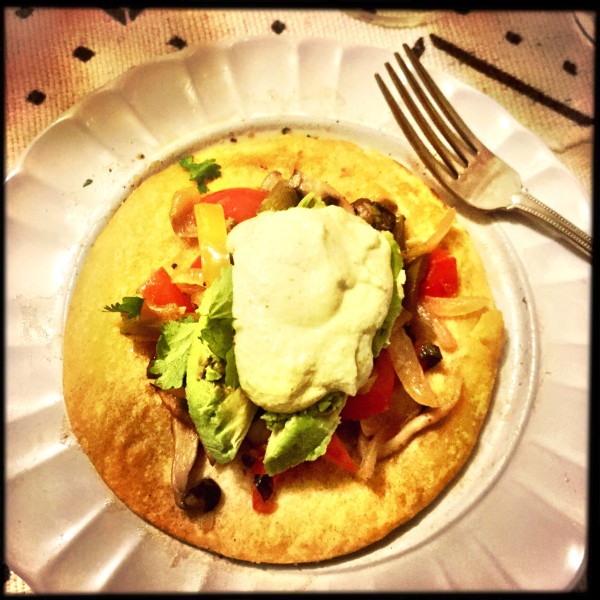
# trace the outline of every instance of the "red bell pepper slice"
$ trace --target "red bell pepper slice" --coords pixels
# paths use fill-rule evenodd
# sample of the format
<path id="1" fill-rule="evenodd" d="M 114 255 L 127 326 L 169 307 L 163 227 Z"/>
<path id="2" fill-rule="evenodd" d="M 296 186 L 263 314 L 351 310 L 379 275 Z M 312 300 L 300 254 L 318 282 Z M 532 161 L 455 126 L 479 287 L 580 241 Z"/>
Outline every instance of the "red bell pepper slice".
<path id="1" fill-rule="evenodd" d="M 202 267 L 202 257 L 200 256 L 198 256 L 190 266 L 189 268 L 196 268 L 201 269 Z"/>
<path id="2" fill-rule="evenodd" d="M 164 306 L 168 304 L 174 304 L 185 307 L 187 312 L 194 312 L 195 309 L 189 296 L 183 292 L 172 282 L 171 278 L 165 269 L 161 267 L 141 286 L 140 291 L 144 299 L 155 306 Z"/>
<path id="3" fill-rule="evenodd" d="M 377 377 L 370 389 L 366 392 L 355 396 L 348 397 L 345 405 L 341 413 L 342 420 L 360 420 L 376 414 L 381 413 L 388 409 L 395 384 L 396 375 L 393 363 L 387 349 L 383 349 L 375 360 L 374 369 L 377 373 Z"/>
<path id="4" fill-rule="evenodd" d="M 261 189 L 245 188 L 230 188 L 203 195 L 199 194 L 195 188 L 184 188 L 175 192 L 169 216 L 173 229 L 177 235 L 184 237 L 197 237 L 195 206 L 200 203 L 207 203 L 220 204 L 223 208 L 224 219 L 232 219 L 239 222 L 256 216 L 259 206 L 267 196 L 269 192 Z"/>
<path id="5" fill-rule="evenodd" d="M 254 460 L 251 467 L 251 473 L 254 475 L 258 475 L 267 474 L 266 469 L 264 465 L 263 459 L 264 455 L 264 450 L 259 456 L 255 456 Z"/>
<path id="6" fill-rule="evenodd" d="M 223 207 L 225 219 L 231 218 L 238 222 L 254 217 L 257 213 L 258 208 L 269 192 L 265 190 L 248 188 L 230 188 L 208 194 L 200 198 L 198 202 L 209 203 L 218 203 Z"/>
<path id="7" fill-rule="evenodd" d="M 264 500 L 261 495 L 258 489 L 253 484 L 252 493 L 252 506 L 255 511 L 262 514 L 270 514 L 274 512 L 277 508 L 277 503 L 271 498 Z"/>
<path id="8" fill-rule="evenodd" d="M 337 434 L 334 432 L 323 458 L 341 468 L 355 473 L 358 469 L 358 466 L 350 456 L 345 446 Z"/>
<path id="9" fill-rule="evenodd" d="M 458 292 L 459 282 L 456 258 L 450 255 L 447 250 L 440 248 L 436 248 L 430 253 L 420 292 L 424 295 L 439 297 L 454 297 Z"/>

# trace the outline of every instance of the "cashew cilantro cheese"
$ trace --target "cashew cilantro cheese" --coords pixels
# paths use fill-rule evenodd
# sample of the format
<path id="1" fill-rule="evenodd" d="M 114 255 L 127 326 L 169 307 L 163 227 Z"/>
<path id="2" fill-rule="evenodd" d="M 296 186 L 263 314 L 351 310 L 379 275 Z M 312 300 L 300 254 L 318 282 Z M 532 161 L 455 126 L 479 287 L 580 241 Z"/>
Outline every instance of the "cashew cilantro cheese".
<path id="1" fill-rule="evenodd" d="M 329 392 L 341 391 L 353 396 L 367 380 L 373 367 L 372 339 L 384 321 L 391 302 L 394 281 L 390 263 L 390 245 L 382 235 L 361 219 L 336 206 L 315 209 L 298 207 L 276 212 L 265 212 L 234 227 L 228 237 L 228 249 L 233 257 L 233 310 L 235 334 L 235 355 L 240 384 L 254 403 L 270 411 L 293 412 L 309 407 Z"/>

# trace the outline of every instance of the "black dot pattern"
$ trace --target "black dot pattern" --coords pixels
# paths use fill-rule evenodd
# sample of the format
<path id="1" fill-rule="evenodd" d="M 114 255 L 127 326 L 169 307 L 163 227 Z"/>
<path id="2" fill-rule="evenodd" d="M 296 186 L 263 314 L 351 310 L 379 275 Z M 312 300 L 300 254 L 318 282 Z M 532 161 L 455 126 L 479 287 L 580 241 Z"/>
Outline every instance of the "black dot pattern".
<path id="1" fill-rule="evenodd" d="M 130 21 L 134 21 L 137 17 L 139 14 L 143 13 L 144 9 L 143 8 L 135 9 L 129 8 L 128 13 Z"/>
<path id="2" fill-rule="evenodd" d="M 286 28 L 286 24 L 278 20 L 276 20 L 272 23 L 271 27 L 272 31 L 278 35 L 282 33 Z"/>
<path id="3" fill-rule="evenodd" d="M 520 44 L 522 41 L 522 36 L 519 34 L 511 31 L 507 31 L 505 35 L 505 39 L 510 43 L 516 45 Z"/>
<path id="4" fill-rule="evenodd" d="M 43 103 L 46 98 L 46 94 L 36 89 L 30 92 L 27 97 L 27 101 L 35 105 L 39 105 Z"/>
<path id="5" fill-rule="evenodd" d="M 577 75 L 577 65 L 569 60 L 565 60 L 563 63 L 562 68 L 569 74 L 574 76 Z"/>
<path id="6" fill-rule="evenodd" d="M 180 50 L 186 47 L 187 46 L 187 42 L 178 36 L 173 36 L 167 43 L 172 46 Z"/>
<path id="7" fill-rule="evenodd" d="M 135 9 L 131 8 L 127 9 L 123 8 L 105 8 L 104 11 L 105 12 L 116 21 L 122 25 L 126 26 L 129 18 L 130 22 L 135 20 L 145 9 L 143 8 Z"/>
<path id="8" fill-rule="evenodd" d="M 83 62 L 87 62 L 88 61 L 95 56 L 95 52 L 88 48 L 84 46 L 78 46 L 73 52 L 73 56 Z"/>
<path id="9" fill-rule="evenodd" d="M 21 7 L 15 11 L 15 15 L 21 19 L 25 19 L 29 17 L 33 13 L 35 9 L 30 7 Z"/>

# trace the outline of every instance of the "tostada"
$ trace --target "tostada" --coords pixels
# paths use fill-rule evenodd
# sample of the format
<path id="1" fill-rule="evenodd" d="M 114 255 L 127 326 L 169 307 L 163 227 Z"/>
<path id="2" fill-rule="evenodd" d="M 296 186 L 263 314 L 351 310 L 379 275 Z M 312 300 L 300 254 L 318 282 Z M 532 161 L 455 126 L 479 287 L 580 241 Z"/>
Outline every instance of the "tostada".
<path id="1" fill-rule="evenodd" d="M 90 249 L 75 284 L 64 334 L 64 394 L 71 428 L 105 484 L 137 515 L 178 539 L 231 558 L 260 563 L 300 563 L 320 561 L 365 548 L 409 520 L 431 503 L 459 472 L 475 446 L 492 397 L 503 343 L 503 319 L 493 300 L 479 252 L 453 210 L 412 173 L 386 155 L 344 140 L 287 131 L 244 136 L 202 148 L 145 179 L 119 207 Z"/>

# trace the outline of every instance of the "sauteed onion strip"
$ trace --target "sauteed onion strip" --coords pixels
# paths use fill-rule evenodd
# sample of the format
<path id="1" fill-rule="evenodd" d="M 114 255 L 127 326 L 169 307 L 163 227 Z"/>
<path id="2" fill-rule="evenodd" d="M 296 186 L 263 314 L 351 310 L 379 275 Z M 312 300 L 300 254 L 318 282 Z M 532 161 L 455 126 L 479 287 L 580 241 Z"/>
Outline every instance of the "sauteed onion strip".
<path id="1" fill-rule="evenodd" d="M 382 426 L 370 439 L 362 427 L 358 439 L 358 451 L 361 456 L 361 462 L 357 474 L 360 479 L 367 480 L 372 477 L 377 461 L 385 458 L 397 452 L 402 448 L 416 435 L 427 428 L 443 419 L 454 407 L 460 399 L 462 388 L 462 382 L 456 377 L 450 384 L 451 393 L 439 407 L 426 410 L 410 418 L 405 423 L 400 425 L 397 432 L 390 432 L 390 425 Z"/>
<path id="2" fill-rule="evenodd" d="M 466 316 L 486 309 L 488 302 L 486 298 L 474 296 L 468 297 L 440 298 L 442 297 L 425 296 L 422 300 L 422 304 L 430 314 L 437 317 L 448 318 Z"/>
<path id="3" fill-rule="evenodd" d="M 399 379 L 407 393 L 418 403 L 426 406 L 437 407 L 439 402 L 435 394 L 431 388 L 426 378 L 417 356 L 412 342 L 399 319 L 397 319 L 392 329 L 389 346 L 389 351 L 394 367 Z"/>
<path id="4" fill-rule="evenodd" d="M 424 242 L 409 240 L 406 243 L 407 248 L 402 254 L 404 261 L 409 262 L 422 255 L 429 253 L 438 246 L 441 241 L 446 235 L 450 229 L 454 220 L 456 213 L 455 208 L 449 208 L 446 214 L 438 223 L 432 235 Z"/>

